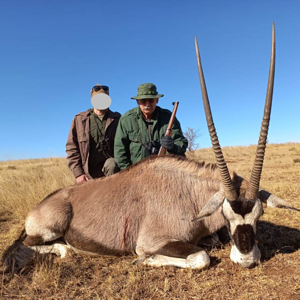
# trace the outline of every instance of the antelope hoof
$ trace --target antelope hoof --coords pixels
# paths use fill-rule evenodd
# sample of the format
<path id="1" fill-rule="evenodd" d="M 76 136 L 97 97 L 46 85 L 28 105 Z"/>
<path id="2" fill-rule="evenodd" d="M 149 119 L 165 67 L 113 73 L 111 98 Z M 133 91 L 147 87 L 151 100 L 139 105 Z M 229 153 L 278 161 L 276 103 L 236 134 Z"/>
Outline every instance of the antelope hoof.
<path id="1" fill-rule="evenodd" d="M 148 256 L 144 254 L 144 255 L 139 256 L 137 259 L 132 262 L 132 265 L 136 265 L 138 266 L 144 263 L 144 261 L 150 256 Z"/>

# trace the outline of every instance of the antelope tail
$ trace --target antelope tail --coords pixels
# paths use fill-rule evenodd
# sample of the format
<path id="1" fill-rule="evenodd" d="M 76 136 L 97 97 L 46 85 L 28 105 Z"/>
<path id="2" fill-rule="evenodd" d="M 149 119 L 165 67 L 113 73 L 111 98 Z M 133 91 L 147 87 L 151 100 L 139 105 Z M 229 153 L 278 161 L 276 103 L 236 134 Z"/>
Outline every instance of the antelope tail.
<path id="1" fill-rule="evenodd" d="M 12 243 L 3 253 L 1 259 L 1 261 L 4 267 L 4 271 L 7 272 L 11 273 L 15 273 L 19 271 L 28 265 L 33 262 L 34 255 L 35 251 L 25 246 L 24 246 L 23 242 L 25 239 L 27 235 L 25 231 L 25 229 L 23 229 L 22 233 L 21 233 L 19 238 Z"/>

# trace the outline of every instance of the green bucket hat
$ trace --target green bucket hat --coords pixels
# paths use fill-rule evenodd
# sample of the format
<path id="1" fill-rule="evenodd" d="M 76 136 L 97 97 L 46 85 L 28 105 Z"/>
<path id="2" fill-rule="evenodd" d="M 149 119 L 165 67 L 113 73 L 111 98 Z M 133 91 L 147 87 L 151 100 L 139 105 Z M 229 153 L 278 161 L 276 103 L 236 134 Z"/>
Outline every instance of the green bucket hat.
<path id="1" fill-rule="evenodd" d="M 152 83 L 145 83 L 138 86 L 138 91 L 137 96 L 130 98 L 133 99 L 139 100 L 142 99 L 159 98 L 165 96 L 161 94 L 158 94 L 156 86 Z"/>

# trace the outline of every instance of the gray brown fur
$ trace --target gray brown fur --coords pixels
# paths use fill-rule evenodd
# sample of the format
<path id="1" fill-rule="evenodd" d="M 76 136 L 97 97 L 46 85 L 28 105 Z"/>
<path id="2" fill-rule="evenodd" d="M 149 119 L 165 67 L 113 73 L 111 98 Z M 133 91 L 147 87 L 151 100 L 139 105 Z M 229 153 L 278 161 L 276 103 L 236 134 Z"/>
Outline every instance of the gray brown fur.
<path id="1" fill-rule="evenodd" d="M 224 199 L 222 195 L 223 186 L 219 170 L 214 164 L 199 163 L 176 156 L 152 156 L 112 176 L 89 181 L 82 184 L 64 188 L 53 193 L 47 197 L 29 213 L 25 223 L 26 233 L 6 251 L 3 260 L 7 270 L 12 270 L 12 264 L 24 266 L 24 253 L 25 246 L 33 246 L 63 238 L 73 248 L 93 254 L 104 255 L 121 255 L 127 253 L 137 253 L 142 261 L 153 254 L 164 255 L 155 257 L 145 262 L 154 265 L 164 264 L 166 256 L 173 257 L 186 258 L 186 262 L 178 261 L 169 263 L 178 266 L 203 268 L 209 265 L 209 259 L 197 245 L 200 239 L 215 232 L 226 224 L 228 229 L 234 245 L 244 252 L 249 252 L 251 258 L 253 250 L 257 248 L 253 243 L 253 237 L 246 232 L 239 232 L 244 223 L 236 223 L 238 232 L 230 232 L 230 223 L 224 219 Z M 226 208 L 227 213 L 238 214 L 232 224 L 242 217 L 252 215 L 253 204 L 250 209 L 248 201 L 244 196 L 248 186 L 248 182 L 231 171 L 230 177 L 239 197 L 237 201 L 232 202 L 227 200 L 231 208 Z M 259 192 L 257 197 L 263 200 L 271 200 L 271 206 L 276 207 L 292 208 L 288 203 L 267 192 L 263 191 L 262 196 Z M 239 240 L 249 235 L 249 239 L 242 245 Z M 252 261 L 248 259 L 246 267 L 253 266 Z M 256 212 L 253 218 L 259 218 L 260 213 Z M 255 254 L 255 264 L 259 258 L 259 254 Z"/>
<path id="2" fill-rule="evenodd" d="M 176 240 L 196 244 L 200 238 L 216 231 L 225 224 L 220 208 L 216 213 L 200 222 L 192 222 L 206 203 L 222 186 L 219 172 L 215 164 L 198 163 L 178 157 L 166 156 L 164 157 L 151 157 L 113 176 L 89 181 L 83 184 L 67 187 L 53 193 L 47 197 L 29 213 L 27 220 L 33 221 L 37 232 L 43 228 L 50 228 L 60 236 L 64 237 L 67 243 L 78 249 L 99 254 L 108 254 L 117 255 L 125 253 L 136 252 L 140 255 L 154 253 L 169 242 Z M 34 234 L 25 238 L 24 244 L 30 246 L 43 243 L 42 238 Z M 232 178 L 238 182 L 239 177 L 232 173 Z"/>
<path id="3" fill-rule="evenodd" d="M 66 241 L 76 248 L 100 254 L 116 253 L 120 254 L 135 251 L 137 246 L 145 252 L 154 252 L 169 240 L 175 239 L 195 243 L 202 237 L 214 232 L 225 224 L 220 212 L 198 223 L 192 221 L 198 214 L 211 196 L 221 188 L 221 180 L 217 168 L 213 165 L 200 164 L 175 157 L 156 157 L 144 161 L 129 169 L 110 177 L 91 181 L 79 186 L 73 186 L 60 190 L 51 197 L 41 202 L 29 215 L 34 215 L 36 221 L 38 217 L 43 225 L 57 230 L 65 237 Z"/>

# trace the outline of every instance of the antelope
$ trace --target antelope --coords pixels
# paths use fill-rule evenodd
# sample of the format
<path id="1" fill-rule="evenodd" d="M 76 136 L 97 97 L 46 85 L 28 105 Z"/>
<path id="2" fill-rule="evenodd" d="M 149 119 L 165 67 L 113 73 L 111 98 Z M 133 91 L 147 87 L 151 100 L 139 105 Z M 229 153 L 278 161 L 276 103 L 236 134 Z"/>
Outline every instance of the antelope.
<path id="1" fill-rule="evenodd" d="M 204 269 L 210 265 L 210 259 L 205 250 L 198 246 L 199 240 L 226 225 L 231 239 L 231 247 L 230 260 L 246 268 L 250 268 L 259 263 L 261 254 L 255 240 L 258 221 L 263 212 L 262 202 L 271 207 L 285 208 L 300 211 L 287 202 L 264 190 L 259 189 L 271 109 L 275 67 L 275 29 L 273 24 L 270 68 L 263 120 L 254 165 L 249 182 L 228 169 L 219 143 L 212 117 L 201 62 L 197 39 L 195 41 L 199 75 L 206 118 L 217 163 L 215 164 L 201 163 L 175 156 L 152 156 L 112 176 L 89 181 L 82 184 L 63 188 L 51 194 L 30 211 L 25 222 L 25 228 L 19 238 L 5 251 L 2 260 L 8 270 L 22 268 L 35 250 L 41 253 L 51 252 L 64 257 L 72 250 L 97 255 L 121 255 L 135 252 L 138 256 L 137 262 L 151 266 L 171 266 Z M 58 243 L 57 239 L 63 239 L 65 243 Z"/>

